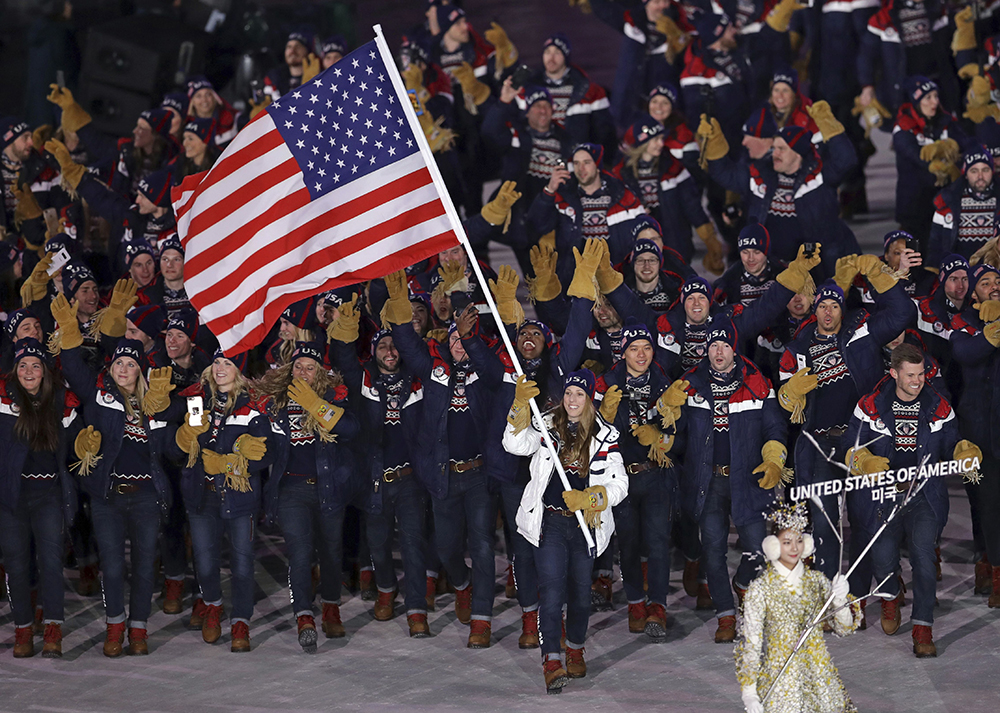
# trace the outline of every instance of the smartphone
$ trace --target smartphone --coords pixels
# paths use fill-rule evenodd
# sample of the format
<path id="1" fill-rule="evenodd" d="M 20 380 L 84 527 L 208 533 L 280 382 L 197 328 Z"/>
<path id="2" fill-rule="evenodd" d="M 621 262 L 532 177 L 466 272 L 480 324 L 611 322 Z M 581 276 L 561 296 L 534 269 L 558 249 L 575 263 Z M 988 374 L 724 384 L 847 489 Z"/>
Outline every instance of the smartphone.
<path id="1" fill-rule="evenodd" d="M 479 314 L 489 314 L 491 310 L 490 309 L 489 304 L 485 303 L 477 303 L 473 305 Z"/>
<path id="2" fill-rule="evenodd" d="M 911 237 L 905 241 L 905 248 L 912 251 L 919 253 L 919 243 L 917 239 Z"/>
<path id="3" fill-rule="evenodd" d="M 59 250 L 53 257 L 49 267 L 46 271 L 50 277 L 63 268 L 70 260 L 70 256 L 65 247 Z"/>
<path id="4" fill-rule="evenodd" d="M 43 212 L 43 217 L 48 231 L 51 236 L 61 232 L 61 227 L 58 213 L 55 208 L 45 208 Z"/>
<path id="5" fill-rule="evenodd" d="M 532 70 L 526 64 L 520 64 L 511 76 L 511 84 L 514 89 L 519 89 L 525 86 L 532 74 Z"/>
<path id="6" fill-rule="evenodd" d="M 188 424 L 193 427 L 200 427 L 201 425 L 203 410 L 203 400 L 201 396 L 187 397 L 186 404 L 187 402 Z"/>
<path id="7" fill-rule="evenodd" d="M 60 69 L 56 73 L 56 83 L 60 89 L 65 89 L 65 78 L 64 71 Z"/>
<path id="8" fill-rule="evenodd" d="M 815 252 L 816 248 L 815 242 L 805 242 L 803 248 L 804 256 L 808 258 L 812 258 Z"/>

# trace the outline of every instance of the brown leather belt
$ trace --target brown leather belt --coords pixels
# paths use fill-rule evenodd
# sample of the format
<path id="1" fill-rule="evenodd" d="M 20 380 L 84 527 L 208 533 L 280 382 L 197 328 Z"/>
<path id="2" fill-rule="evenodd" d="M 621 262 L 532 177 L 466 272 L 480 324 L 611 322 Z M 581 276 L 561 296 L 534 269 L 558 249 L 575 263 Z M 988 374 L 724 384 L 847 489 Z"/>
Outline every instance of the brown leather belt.
<path id="1" fill-rule="evenodd" d="M 823 436 L 834 437 L 842 437 L 846 433 L 847 429 L 846 427 L 833 427 L 825 430 L 821 432 L 817 432 L 817 435 Z"/>
<path id="2" fill-rule="evenodd" d="M 382 478 L 384 482 L 389 483 L 395 482 L 405 476 L 410 475 L 413 471 L 412 467 L 407 466 L 385 470 Z"/>
<path id="3" fill-rule="evenodd" d="M 484 463 L 484 459 L 481 457 L 476 459 L 467 461 L 451 461 L 449 465 L 451 472 L 458 473 L 462 473 L 482 467 Z"/>
<path id="4" fill-rule="evenodd" d="M 305 479 L 306 484 L 311 485 L 316 485 L 317 481 L 316 477 L 304 474 L 294 473 L 289 472 L 285 474 L 294 478 L 300 478 Z"/>
<path id="5" fill-rule="evenodd" d="M 569 510 L 551 507 L 546 505 L 545 508 L 545 512 L 553 514 L 560 515 L 567 517 L 573 517 L 575 516 L 574 512 Z"/>
<path id="6" fill-rule="evenodd" d="M 628 475 L 633 475 L 650 470 L 656 467 L 656 465 L 649 461 L 641 463 L 634 463 L 628 464 L 624 467 Z"/>
<path id="7" fill-rule="evenodd" d="M 713 468 L 713 473 L 716 475 L 720 475 L 725 477 L 729 477 L 730 473 L 730 465 L 721 466 L 715 465 Z"/>
<path id="8" fill-rule="evenodd" d="M 120 495 L 131 494 L 138 493 L 141 487 L 135 484 L 120 483 L 112 485 L 112 491 Z"/>

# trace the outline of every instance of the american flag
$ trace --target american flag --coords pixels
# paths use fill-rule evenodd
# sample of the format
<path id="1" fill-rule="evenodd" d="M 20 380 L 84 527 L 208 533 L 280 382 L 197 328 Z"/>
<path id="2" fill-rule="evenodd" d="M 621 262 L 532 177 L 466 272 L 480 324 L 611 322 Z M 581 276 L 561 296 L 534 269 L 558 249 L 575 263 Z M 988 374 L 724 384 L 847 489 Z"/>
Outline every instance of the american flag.
<path id="1" fill-rule="evenodd" d="M 459 243 L 403 107 L 407 99 L 395 68 L 386 64 L 375 42 L 370 41 L 309 82 L 281 98 L 247 125 L 206 175 L 190 177 L 173 191 L 178 233 L 185 247 L 185 287 L 190 300 L 227 354 L 235 354 L 258 345 L 287 306 L 309 295 L 387 275 Z"/>

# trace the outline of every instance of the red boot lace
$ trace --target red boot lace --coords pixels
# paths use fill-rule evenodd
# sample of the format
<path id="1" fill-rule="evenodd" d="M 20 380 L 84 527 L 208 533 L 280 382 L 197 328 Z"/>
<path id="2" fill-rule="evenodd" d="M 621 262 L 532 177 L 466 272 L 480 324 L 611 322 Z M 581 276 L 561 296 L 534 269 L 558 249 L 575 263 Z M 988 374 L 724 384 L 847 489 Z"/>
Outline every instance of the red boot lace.
<path id="1" fill-rule="evenodd" d="M 61 625 L 57 623 L 50 623 L 46 625 L 44 633 L 44 643 L 57 643 L 62 641 Z"/>
<path id="2" fill-rule="evenodd" d="M 222 606 L 212 606 L 206 605 L 204 613 L 204 627 L 210 629 L 214 629 L 220 626 L 220 622 L 222 614 Z"/>
<path id="3" fill-rule="evenodd" d="M 522 614 L 522 633 L 536 635 L 538 634 L 538 624 L 537 609 L 536 611 L 524 612 Z"/>

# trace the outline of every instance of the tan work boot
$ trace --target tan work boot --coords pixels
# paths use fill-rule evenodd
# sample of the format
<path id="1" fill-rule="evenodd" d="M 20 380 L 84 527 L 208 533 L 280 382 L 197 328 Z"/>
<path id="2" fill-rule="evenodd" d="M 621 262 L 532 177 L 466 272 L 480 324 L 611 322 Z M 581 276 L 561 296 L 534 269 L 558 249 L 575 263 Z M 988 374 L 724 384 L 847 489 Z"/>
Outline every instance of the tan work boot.
<path id="1" fill-rule="evenodd" d="M 732 643 L 735 639 L 736 633 L 735 629 L 736 623 L 736 617 L 733 615 L 727 615 L 718 618 L 718 626 L 714 636 L 715 643 Z"/>
<path id="2" fill-rule="evenodd" d="M 476 619 L 471 621 L 470 631 L 468 639 L 467 647 L 474 649 L 484 649 L 490 647 L 491 639 L 491 622 L 483 620 Z"/>
<path id="3" fill-rule="evenodd" d="M 538 627 L 538 610 L 522 612 L 522 633 L 519 638 L 518 645 L 520 649 L 538 649 L 540 645 Z"/>

